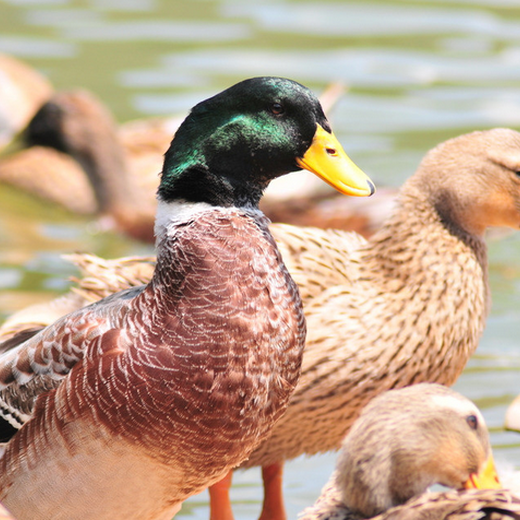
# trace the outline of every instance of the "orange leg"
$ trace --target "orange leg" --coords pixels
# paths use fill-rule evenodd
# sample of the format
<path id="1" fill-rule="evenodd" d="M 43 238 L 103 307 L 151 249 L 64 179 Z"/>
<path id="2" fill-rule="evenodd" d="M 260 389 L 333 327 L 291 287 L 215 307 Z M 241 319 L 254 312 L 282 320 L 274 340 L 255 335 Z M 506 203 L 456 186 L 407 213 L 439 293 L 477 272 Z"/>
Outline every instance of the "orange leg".
<path id="1" fill-rule="evenodd" d="M 234 520 L 229 494 L 229 492 L 232 482 L 233 471 L 232 470 L 222 479 L 209 487 L 210 503 L 210 520 Z"/>
<path id="2" fill-rule="evenodd" d="M 283 495 L 283 461 L 262 467 L 262 475 L 264 486 L 264 497 L 263 508 L 259 520 L 287 520 L 287 516 L 284 504 Z"/>

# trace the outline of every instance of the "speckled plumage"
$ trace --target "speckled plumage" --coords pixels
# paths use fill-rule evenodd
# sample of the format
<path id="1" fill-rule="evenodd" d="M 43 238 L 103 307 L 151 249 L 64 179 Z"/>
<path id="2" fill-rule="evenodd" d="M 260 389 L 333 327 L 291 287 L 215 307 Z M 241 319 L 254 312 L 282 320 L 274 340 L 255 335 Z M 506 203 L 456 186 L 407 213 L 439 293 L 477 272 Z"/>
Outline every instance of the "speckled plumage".
<path id="1" fill-rule="evenodd" d="M 23 383 L 34 374 L 58 383 L 73 365 L 77 367 L 59 388 L 39 400 L 32 420 L 9 445 L 0 463 L 0 500 L 6 498 L 7 507 L 13 501 L 5 491 L 15 484 L 34 490 L 23 499 L 31 502 L 32 518 L 47 518 L 48 511 L 38 512 L 41 495 L 35 490 L 44 483 L 38 480 L 38 450 L 46 445 L 50 431 L 62 431 L 64 447 L 83 452 L 74 435 L 66 435 L 67 417 L 90 417 L 91 426 L 102 432 L 100 441 L 88 448 L 100 453 L 115 435 L 135 450 L 167 466 L 172 458 L 177 463 L 183 452 L 189 453 L 190 461 L 182 471 L 182 488 L 168 498 L 172 503 L 183 500 L 196 489 L 202 489 L 237 464 L 266 433 L 281 413 L 297 380 L 304 339 L 304 323 L 297 290 L 280 261 L 276 247 L 259 212 L 212 209 L 189 223 L 183 223 L 173 236 L 165 238 L 160 250 L 156 275 L 146 288 L 131 289 L 83 309 L 72 318 L 68 316 L 9 353 L 13 363 L 3 363 L 0 380 L 3 386 L 13 378 Z M 84 500 L 81 483 L 72 479 L 68 491 L 71 500 Z M 100 465 L 88 475 L 94 480 L 110 469 Z M 20 450 L 28 450 L 29 465 L 19 456 Z M 65 502 L 62 515 L 55 518 L 69 518 Z M 218 311 L 208 315 L 207 309 L 216 307 Z M 11 456 L 18 453 L 15 463 Z M 103 502 L 102 494 L 95 499 Z"/>
<path id="2" fill-rule="evenodd" d="M 455 382 L 478 343 L 488 311 L 488 295 L 486 249 L 482 240 L 476 239 L 468 246 L 445 230 L 428 208 L 413 201 L 401 203 L 400 210 L 369 243 L 362 245 L 357 235 L 353 238 L 355 245 L 351 248 L 351 234 L 310 229 L 307 235 L 297 228 L 274 225 L 272 230 L 294 279 L 309 291 L 305 306 L 308 334 L 301 379 L 291 400 L 290 407 L 270 436 L 243 465 L 250 467 L 336 449 L 362 407 L 376 394 L 387 389 L 424 381 L 434 381 L 449 385 Z M 334 257 L 322 271 L 338 265 L 335 276 L 318 276 L 313 284 L 312 259 Z M 297 267 L 288 250 L 295 241 L 305 249 L 305 260 Z M 323 284 L 313 298 L 309 295 L 319 284 Z"/>
<path id="3" fill-rule="evenodd" d="M 382 228 L 368 241 L 346 232 L 279 226 L 271 226 L 285 262 L 301 291 L 308 328 L 302 375 L 287 411 L 268 437 L 242 466 L 251 467 L 336 449 L 364 405 L 381 391 L 424 381 L 452 385 L 477 347 L 490 306 L 487 266 L 487 250 L 484 239 L 484 230 L 492 224 L 520 228 L 520 180 L 515 172 L 519 170 L 520 134 L 512 130 L 496 129 L 468 134 L 441 144 L 426 156 L 418 170 L 401 189 L 396 208 Z"/>

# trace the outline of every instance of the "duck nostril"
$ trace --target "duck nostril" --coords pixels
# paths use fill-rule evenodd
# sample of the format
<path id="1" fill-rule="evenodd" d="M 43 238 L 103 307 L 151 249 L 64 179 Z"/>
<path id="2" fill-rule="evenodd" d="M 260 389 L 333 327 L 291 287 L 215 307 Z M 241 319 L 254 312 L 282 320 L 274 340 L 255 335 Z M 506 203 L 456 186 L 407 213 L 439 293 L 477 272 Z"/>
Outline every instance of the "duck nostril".
<path id="1" fill-rule="evenodd" d="M 333 156 L 337 155 L 337 150 L 334 148 L 326 148 L 327 155 L 328 154 Z"/>

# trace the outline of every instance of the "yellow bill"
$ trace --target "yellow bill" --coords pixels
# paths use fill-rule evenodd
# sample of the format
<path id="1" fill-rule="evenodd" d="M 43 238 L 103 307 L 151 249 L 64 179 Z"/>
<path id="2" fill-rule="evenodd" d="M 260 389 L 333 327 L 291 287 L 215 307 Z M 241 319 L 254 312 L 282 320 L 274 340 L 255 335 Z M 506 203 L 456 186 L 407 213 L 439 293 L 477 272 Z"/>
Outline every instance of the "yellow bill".
<path id="1" fill-rule="evenodd" d="M 501 486 L 492 455 L 490 455 L 482 469 L 476 474 L 471 474 L 469 478 L 464 485 L 464 489 L 501 489 Z"/>
<path id="2" fill-rule="evenodd" d="M 296 162 L 300 167 L 313 173 L 329 184 L 341 193 L 353 196 L 371 196 L 375 191 L 375 185 L 362 170 L 358 168 L 348 156 L 334 134 L 326 131 L 318 124 L 317 129 L 311 145 L 302 158 L 298 158 Z"/>

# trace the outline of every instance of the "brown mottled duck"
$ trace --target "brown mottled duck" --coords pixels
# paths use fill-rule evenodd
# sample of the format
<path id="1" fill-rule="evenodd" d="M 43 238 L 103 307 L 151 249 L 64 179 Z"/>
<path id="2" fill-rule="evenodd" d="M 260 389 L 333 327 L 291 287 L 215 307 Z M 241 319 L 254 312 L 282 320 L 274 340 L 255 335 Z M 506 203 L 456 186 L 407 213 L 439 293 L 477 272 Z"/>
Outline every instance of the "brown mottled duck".
<path id="1" fill-rule="evenodd" d="M 80 214 L 99 214 L 103 228 L 114 227 L 138 239 L 153 241 L 153 228 L 157 203 L 155 195 L 158 187 L 162 155 L 169 144 L 173 132 L 179 124 L 172 124 L 173 130 L 159 121 L 149 121 L 145 130 L 135 124 L 118 128 L 109 110 L 92 93 L 82 90 L 57 92 L 40 107 L 24 131 L 23 139 L 28 147 L 0 159 L 0 180 L 43 199 L 62 206 L 72 212 Z"/>
<path id="2" fill-rule="evenodd" d="M 520 519 L 520 499 L 509 491 L 501 489 L 492 459 L 488 433 L 482 415 L 473 403 L 461 395 L 441 385 L 423 383 L 414 386 L 386 392 L 375 398 L 365 407 L 343 441 L 335 470 L 315 504 L 307 509 L 299 516 L 300 520 L 434 520 Z M 435 483 L 454 489 L 449 492 L 426 492 Z"/>
<path id="3" fill-rule="evenodd" d="M 520 228 L 520 133 L 505 128 L 465 134 L 442 143 L 427 154 L 416 172 L 401 188 L 395 210 L 379 231 L 367 241 L 347 233 L 316 230 L 309 231 L 312 239 L 299 229 L 279 225 L 272 229 L 286 263 L 301 290 L 308 326 L 308 334 L 301 378 L 287 412 L 275 426 L 269 438 L 256 449 L 242 467 L 262 466 L 266 488 L 262 518 L 285 518 L 280 482 L 283 461 L 305 454 L 310 455 L 336 449 L 364 405 L 377 394 L 385 390 L 421 382 L 436 382 L 452 386 L 477 347 L 490 306 L 485 230 L 493 226 Z"/>

